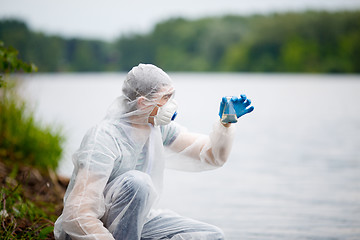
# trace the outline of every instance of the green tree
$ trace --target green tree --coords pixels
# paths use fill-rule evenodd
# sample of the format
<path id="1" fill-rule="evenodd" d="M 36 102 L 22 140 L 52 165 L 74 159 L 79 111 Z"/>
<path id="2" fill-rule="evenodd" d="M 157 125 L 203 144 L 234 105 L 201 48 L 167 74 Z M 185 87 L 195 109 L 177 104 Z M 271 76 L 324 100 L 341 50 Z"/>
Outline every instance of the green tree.
<path id="1" fill-rule="evenodd" d="M 33 32 L 21 21 L 9 20 L 0 21 L 0 39 L 6 39 L 7 43 L 21 50 L 21 57 L 26 61 L 33 62 L 40 67 L 41 71 L 127 71 L 139 63 L 153 63 L 169 71 L 229 71 L 284 72 L 302 72 L 359 73 L 359 59 L 360 11 L 340 11 L 336 12 L 314 11 L 302 12 L 277 13 L 265 15 L 240 16 L 232 15 L 220 17 L 209 17 L 191 20 L 182 18 L 175 18 L 160 22 L 149 33 L 141 34 L 127 34 L 110 43 L 102 41 L 83 39 L 65 39 L 61 37 L 51 36 Z"/>

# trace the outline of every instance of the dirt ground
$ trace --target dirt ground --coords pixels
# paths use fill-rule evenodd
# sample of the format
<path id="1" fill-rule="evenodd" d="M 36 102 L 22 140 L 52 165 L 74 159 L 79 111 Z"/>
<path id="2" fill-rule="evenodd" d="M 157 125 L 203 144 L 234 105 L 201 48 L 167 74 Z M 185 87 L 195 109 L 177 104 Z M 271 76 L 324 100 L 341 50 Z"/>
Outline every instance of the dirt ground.
<path id="1" fill-rule="evenodd" d="M 50 171 L 42 172 L 37 169 L 27 166 L 20 166 L 16 168 L 7 164 L 0 160 L 0 183 L 1 187 L 10 186 L 15 189 L 17 186 L 21 186 L 25 198 L 32 201 L 37 206 L 41 208 L 50 216 L 58 216 L 61 214 L 63 206 L 63 197 L 67 186 L 69 182 L 69 179 L 60 177 L 54 173 L 56 172 Z M 26 219 L 21 219 L 17 221 L 17 227 L 23 229 L 34 224 Z M 49 220 L 50 224 L 54 223 Z M 52 237 L 47 239 L 53 239 Z M 14 176 L 16 177 L 9 177 Z"/>

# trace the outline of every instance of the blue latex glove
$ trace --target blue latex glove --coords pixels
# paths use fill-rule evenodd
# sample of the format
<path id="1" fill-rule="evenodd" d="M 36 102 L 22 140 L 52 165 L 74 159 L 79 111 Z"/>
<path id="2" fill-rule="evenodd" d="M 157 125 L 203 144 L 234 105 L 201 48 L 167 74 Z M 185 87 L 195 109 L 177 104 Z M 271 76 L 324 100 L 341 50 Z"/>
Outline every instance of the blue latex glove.
<path id="1" fill-rule="evenodd" d="M 253 111 L 254 109 L 254 107 L 253 106 L 249 107 L 251 104 L 251 100 L 249 99 L 247 99 L 246 95 L 242 94 L 241 96 L 240 94 L 240 98 L 238 98 L 234 96 L 229 100 L 232 101 L 237 117 L 238 118 L 239 118 L 244 115 Z M 221 103 L 220 102 L 220 106 L 219 115 L 221 119 L 225 105 L 227 102 L 228 101 L 226 97 L 223 97 Z"/>

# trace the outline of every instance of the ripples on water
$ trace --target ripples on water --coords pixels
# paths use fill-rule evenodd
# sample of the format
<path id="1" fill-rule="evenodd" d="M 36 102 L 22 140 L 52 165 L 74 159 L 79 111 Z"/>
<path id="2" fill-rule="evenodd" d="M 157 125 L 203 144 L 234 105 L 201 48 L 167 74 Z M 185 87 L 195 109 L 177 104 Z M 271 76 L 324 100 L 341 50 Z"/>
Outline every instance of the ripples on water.
<path id="1" fill-rule="evenodd" d="M 162 206 L 172 209 L 184 215 L 215 224 L 224 230 L 228 239 L 360 239 L 360 107 L 360 76 L 324 75 L 275 75 L 237 74 L 171 74 L 177 89 L 176 97 L 180 105 L 177 121 L 186 126 L 191 130 L 207 133 L 216 119 L 219 102 L 223 95 L 246 94 L 252 99 L 256 111 L 241 118 L 237 126 L 237 133 L 232 153 L 228 162 L 224 167 L 215 171 L 194 174 L 171 171 L 166 172 L 166 183 Z M 33 75 L 25 88 L 30 99 L 37 103 L 38 114 L 48 121 L 62 124 L 69 137 L 63 163 L 59 171 L 63 174 L 69 175 L 71 166 L 70 155 L 78 146 L 85 131 L 103 117 L 107 107 L 120 92 L 123 74 L 62 74 L 58 75 Z"/>

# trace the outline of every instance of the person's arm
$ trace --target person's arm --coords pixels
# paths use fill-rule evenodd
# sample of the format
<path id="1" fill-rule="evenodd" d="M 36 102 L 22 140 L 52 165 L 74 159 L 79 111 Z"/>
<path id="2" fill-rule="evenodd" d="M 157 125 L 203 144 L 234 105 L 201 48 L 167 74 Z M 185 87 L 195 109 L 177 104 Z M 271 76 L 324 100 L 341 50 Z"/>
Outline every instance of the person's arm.
<path id="1" fill-rule="evenodd" d="M 78 173 L 75 185 L 73 190 L 69 195 L 67 200 L 64 206 L 62 227 L 67 234 L 73 239 L 84 239 L 88 240 L 93 239 L 114 239 L 111 233 L 105 228 L 100 220 L 105 211 L 102 194 L 103 194 L 105 176 L 95 176 L 85 169 L 81 169 Z"/>
<path id="2" fill-rule="evenodd" d="M 74 156 L 74 163 L 76 164 L 77 174 L 73 188 L 65 200 L 62 221 L 62 229 L 73 239 L 114 239 L 112 235 L 103 225 L 100 219 L 104 214 L 105 208 L 103 192 L 110 175 L 113 168 L 114 161 L 120 154 L 119 149 L 111 136 L 102 130 L 92 130 L 85 138 L 81 148 Z"/>
<path id="3" fill-rule="evenodd" d="M 163 131 L 168 133 L 176 133 L 176 138 L 169 143 L 169 148 L 174 152 L 179 153 L 179 157 L 174 156 L 174 154 L 168 156 L 167 167 L 182 170 L 194 171 L 205 170 L 221 166 L 226 162 L 230 153 L 234 136 L 234 126 L 230 123 L 225 123 L 218 121 L 213 125 L 213 129 L 209 136 L 200 134 L 192 133 L 177 127 L 178 130 Z M 234 109 L 238 118 L 248 113 L 252 112 L 254 108 L 250 107 L 251 101 L 247 99 L 245 95 L 241 95 L 241 98 L 233 97 L 231 99 Z M 227 98 L 224 97 L 221 102 L 220 107 L 219 116 L 221 120 L 223 111 Z M 189 159 L 198 160 L 193 162 Z M 169 128 L 174 128 L 175 124 Z"/>
<path id="4" fill-rule="evenodd" d="M 183 155 L 215 167 L 221 166 L 226 162 L 228 157 L 231 150 L 233 140 L 234 136 L 234 127 L 232 126 L 225 127 L 219 120 L 213 126 L 212 132 L 208 135 L 194 133 L 186 131 L 180 131 L 177 137 L 174 141 L 169 147 L 172 150 Z"/>

